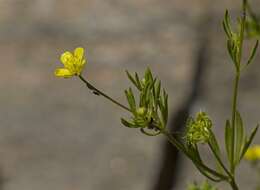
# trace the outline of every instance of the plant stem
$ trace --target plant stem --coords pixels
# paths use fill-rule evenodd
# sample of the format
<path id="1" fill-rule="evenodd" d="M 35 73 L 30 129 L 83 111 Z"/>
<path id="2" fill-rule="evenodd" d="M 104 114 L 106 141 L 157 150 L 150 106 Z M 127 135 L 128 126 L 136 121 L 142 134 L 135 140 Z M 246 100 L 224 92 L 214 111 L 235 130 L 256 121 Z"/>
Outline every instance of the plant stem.
<path id="1" fill-rule="evenodd" d="M 233 100 L 232 107 L 232 121 L 231 126 L 232 130 L 231 137 L 232 141 L 231 152 L 231 162 L 230 167 L 231 165 L 230 171 L 231 169 L 231 174 L 233 175 L 235 171 L 234 158 L 235 141 L 235 132 L 236 134 L 235 125 L 236 114 L 237 106 L 238 89 L 238 88 L 240 76 L 240 72 L 237 72 L 236 75 L 234 82 Z"/>
<path id="2" fill-rule="evenodd" d="M 231 157 L 230 170 L 232 175 L 234 176 L 235 170 L 235 165 L 234 152 L 236 144 L 235 140 L 236 141 L 235 137 L 236 131 L 235 125 L 237 106 L 238 88 L 240 76 L 240 69 L 242 56 L 244 37 L 245 26 L 246 18 L 246 14 L 247 0 L 243 0 L 242 8 L 241 25 L 239 39 L 239 46 L 238 61 L 236 69 L 236 74 L 234 82 L 233 102 L 232 107 L 232 121 L 231 126 L 232 130 L 231 137 L 232 141 L 231 152 Z"/>
<path id="3" fill-rule="evenodd" d="M 224 170 L 227 174 L 228 176 L 232 178 L 232 175 L 231 174 L 225 166 L 221 159 L 216 152 L 210 143 L 208 143 L 208 144 L 210 148 L 217 160 L 220 165 Z"/>
<path id="4" fill-rule="evenodd" d="M 91 84 L 81 75 L 79 75 L 79 77 L 87 86 L 91 91 L 92 89 L 94 93 L 98 95 L 100 95 L 104 97 L 112 102 L 118 106 L 126 110 L 127 111 L 131 112 L 131 110 L 127 107 L 115 100 L 106 94 L 99 90 Z"/>
<path id="5" fill-rule="evenodd" d="M 166 136 L 168 141 L 180 151 L 182 151 L 189 159 L 193 161 L 194 164 L 198 167 L 203 168 L 203 172 L 205 170 L 207 172 L 208 172 L 217 177 L 221 179 L 217 181 L 227 180 L 229 179 L 228 177 L 221 174 L 210 168 L 201 162 L 196 159 L 191 157 L 191 156 L 186 149 L 183 144 L 176 139 L 172 134 L 165 129 L 160 132 Z M 204 175 L 209 178 L 207 175 L 205 175 L 200 169 L 200 172 Z M 212 178 L 209 179 L 213 180 Z"/>
<path id="6" fill-rule="evenodd" d="M 182 144 L 176 140 L 177 139 L 173 137 L 167 129 L 165 129 L 160 132 L 166 136 L 168 141 L 179 150 L 183 151 L 183 153 L 187 154 L 187 153 L 183 145 L 184 144 Z"/>
<path id="7" fill-rule="evenodd" d="M 238 190 L 238 187 L 235 181 L 234 177 L 228 170 L 225 166 L 221 159 L 218 155 L 214 150 L 210 143 L 208 144 L 215 157 L 217 158 L 217 160 L 221 166 L 227 174 L 229 177 L 230 178 L 229 181 L 227 180 L 230 184 L 233 190 Z"/>
<path id="8" fill-rule="evenodd" d="M 236 183 L 235 182 L 234 178 L 232 178 L 230 182 L 229 182 L 233 190 L 239 190 L 239 189 Z"/>

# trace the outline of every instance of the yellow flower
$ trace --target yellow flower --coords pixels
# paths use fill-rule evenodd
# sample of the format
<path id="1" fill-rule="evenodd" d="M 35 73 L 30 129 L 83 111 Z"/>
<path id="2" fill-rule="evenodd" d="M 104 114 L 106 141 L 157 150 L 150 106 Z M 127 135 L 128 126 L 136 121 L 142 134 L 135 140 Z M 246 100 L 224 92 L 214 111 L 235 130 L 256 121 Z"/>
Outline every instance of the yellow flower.
<path id="1" fill-rule="evenodd" d="M 86 60 L 84 56 L 84 48 L 80 47 L 79 47 L 75 49 L 73 53 L 67 51 L 61 55 L 60 60 L 63 63 L 64 67 L 65 68 L 59 68 L 55 70 L 55 76 L 60 77 L 69 78 L 76 75 L 76 76 L 80 75 L 83 69 L 86 62 Z"/>
<path id="2" fill-rule="evenodd" d="M 260 162 L 260 145 L 256 145 L 254 146 L 253 146 L 247 150 L 247 152 L 245 154 L 244 158 L 249 161 L 255 161 L 259 160 Z"/>

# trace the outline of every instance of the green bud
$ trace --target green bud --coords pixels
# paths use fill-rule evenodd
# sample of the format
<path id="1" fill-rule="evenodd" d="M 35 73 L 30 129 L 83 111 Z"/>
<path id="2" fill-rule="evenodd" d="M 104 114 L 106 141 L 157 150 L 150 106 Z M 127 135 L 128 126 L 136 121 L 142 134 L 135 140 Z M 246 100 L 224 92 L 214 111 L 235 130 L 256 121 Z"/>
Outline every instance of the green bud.
<path id="1" fill-rule="evenodd" d="M 146 112 L 146 108 L 144 107 L 141 107 L 137 108 L 136 112 L 138 116 L 144 116 Z"/>

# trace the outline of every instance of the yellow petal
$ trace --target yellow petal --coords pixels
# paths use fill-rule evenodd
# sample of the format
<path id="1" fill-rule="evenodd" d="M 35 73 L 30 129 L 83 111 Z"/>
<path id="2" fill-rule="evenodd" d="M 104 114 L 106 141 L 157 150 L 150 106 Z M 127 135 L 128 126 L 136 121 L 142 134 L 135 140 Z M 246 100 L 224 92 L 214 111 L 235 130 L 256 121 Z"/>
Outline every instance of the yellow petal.
<path id="1" fill-rule="evenodd" d="M 71 67 L 72 65 L 73 56 L 71 52 L 66 51 L 66 52 L 61 55 L 60 59 L 62 63 L 63 63 L 65 67 Z"/>
<path id="2" fill-rule="evenodd" d="M 255 147 L 255 152 L 259 160 L 260 160 L 260 146 L 258 145 L 256 146 Z"/>
<path id="3" fill-rule="evenodd" d="M 84 48 L 80 47 L 76 48 L 74 51 L 74 55 L 77 59 L 81 60 L 83 58 L 84 54 Z"/>
<path id="4" fill-rule="evenodd" d="M 81 63 L 83 68 L 84 64 L 85 66 L 86 61 L 84 58 Z"/>
<path id="5" fill-rule="evenodd" d="M 60 77 L 68 78 L 74 76 L 74 73 L 70 72 L 71 71 L 65 68 L 58 68 L 60 69 L 56 69 L 55 72 L 55 76 Z"/>
<path id="6" fill-rule="evenodd" d="M 245 154 L 245 159 L 251 161 L 253 161 L 260 160 L 260 149 L 259 145 L 255 145 L 257 146 L 253 146 L 248 149 Z"/>

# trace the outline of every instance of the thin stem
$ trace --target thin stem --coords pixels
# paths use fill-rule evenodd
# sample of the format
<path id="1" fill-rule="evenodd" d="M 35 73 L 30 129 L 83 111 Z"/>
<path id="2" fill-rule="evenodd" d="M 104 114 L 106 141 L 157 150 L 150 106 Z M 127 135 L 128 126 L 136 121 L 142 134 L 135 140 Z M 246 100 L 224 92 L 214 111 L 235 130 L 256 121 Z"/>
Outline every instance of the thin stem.
<path id="1" fill-rule="evenodd" d="M 242 54 L 243 47 L 244 37 L 245 26 L 246 20 L 246 12 L 247 0 L 243 0 L 242 12 L 241 25 L 240 34 L 239 38 L 240 37 L 239 41 L 240 41 L 239 51 L 238 64 L 238 68 L 240 69 Z"/>
<path id="2" fill-rule="evenodd" d="M 173 137 L 170 133 L 171 132 L 169 132 L 165 129 L 166 130 L 162 130 L 161 133 L 165 135 L 167 138 L 167 139 L 173 146 L 178 147 L 176 148 L 182 151 L 187 155 L 187 153 L 184 147 L 182 146 L 184 145 L 177 141 L 176 138 Z"/>
<path id="3" fill-rule="evenodd" d="M 228 175 L 228 176 L 232 178 L 232 175 L 231 174 L 225 166 L 221 159 L 213 148 L 210 143 L 208 144 L 211 150 L 216 158 L 218 162 L 224 170 Z"/>
<path id="4" fill-rule="evenodd" d="M 100 95 L 104 97 L 112 102 L 118 106 L 130 112 L 132 111 L 127 107 L 115 100 L 106 94 L 99 90 L 88 82 L 84 77 L 81 76 L 83 75 L 79 75 L 79 77 L 87 86 L 91 91 L 92 89 L 94 93 L 98 95 Z"/>
<path id="5" fill-rule="evenodd" d="M 215 157 L 216 157 L 218 162 L 224 170 L 228 175 L 230 179 L 228 182 L 229 182 L 233 190 L 238 190 L 238 187 L 235 181 L 234 177 L 228 170 L 225 166 L 221 159 L 213 148 L 210 143 L 208 144 Z"/>
<path id="6" fill-rule="evenodd" d="M 231 127 L 232 131 L 231 136 L 232 141 L 231 152 L 231 166 L 230 164 L 231 168 L 230 169 L 232 174 L 234 174 L 235 169 L 234 162 L 234 157 L 235 141 L 235 132 L 236 134 L 235 125 L 236 114 L 237 106 L 238 89 L 238 88 L 240 76 L 240 74 L 241 73 L 237 72 L 234 82 L 234 90 L 233 95 L 232 112 L 232 120 Z"/>
<path id="7" fill-rule="evenodd" d="M 194 164 L 198 167 L 198 166 L 202 168 L 206 171 L 219 178 L 223 180 L 228 180 L 228 177 L 223 175 L 208 167 L 204 164 L 195 159 L 193 159 L 187 151 L 183 144 L 180 142 L 175 138 L 166 130 L 162 130 L 162 132 L 160 132 L 166 136 L 168 141 L 179 150 L 183 152 L 186 156 L 192 160 Z M 207 177 L 209 177 L 206 175 L 200 170 L 201 173 Z M 220 179 L 219 181 L 221 181 Z"/>
<path id="8" fill-rule="evenodd" d="M 236 183 L 235 182 L 234 178 L 229 182 L 233 190 L 239 190 L 239 189 Z"/>
<path id="9" fill-rule="evenodd" d="M 238 61 L 237 66 L 236 75 L 234 83 L 233 101 L 232 108 L 232 121 L 231 126 L 232 130 L 231 137 L 232 141 L 231 152 L 231 160 L 230 167 L 231 173 L 234 177 L 235 169 L 234 157 L 235 143 L 235 136 L 236 132 L 235 125 L 236 116 L 237 104 L 238 90 L 238 86 L 240 77 L 240 73 L 241 67 L 240 69 L 241 64 L 242 54 L 244 38 L 245 25 L 246 19 L 246 12 L 247 0 L 243 0 L 242 10 L 241 27 L 240 31 L 239 48 Z"/>

